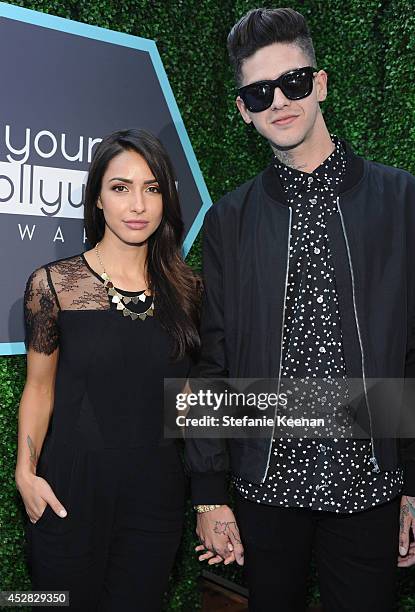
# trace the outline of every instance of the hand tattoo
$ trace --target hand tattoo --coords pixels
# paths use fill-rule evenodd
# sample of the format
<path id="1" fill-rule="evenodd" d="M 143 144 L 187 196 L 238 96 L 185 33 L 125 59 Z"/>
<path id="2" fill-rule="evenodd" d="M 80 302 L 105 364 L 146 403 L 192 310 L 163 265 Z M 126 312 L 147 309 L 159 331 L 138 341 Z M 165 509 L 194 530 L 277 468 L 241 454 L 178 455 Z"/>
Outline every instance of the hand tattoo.
<path id="1" fill-rule="evenodd" d="M 30 460 L 36 468 L 37 464 L 38 458 L 34 444 L 29 435 L 27 437 L 27 442 L 29 447 L 30 453 Z"/>
<path id="2" fill-rule="evenodd" d="M 406 517 L 409 513 L 409 508 L 407 503 L 405 503 L 401 506 L 400 513 L 400 517 L 399 521 L 400 529 L 400 535 L 401 537 L 404 530 L 405 524 L 405 519 Z M 401 539 L 400 543 L 401 547 L 403 544 L 402 540 Z"/>
<path id="3" fill-rule="evenodd" d="M 235 521 L 226 522 L 216 521 L 214 529 L 214 533 L 224 535 L 231 534 L 237 543 L 241 543 L 239 535 L 239 531 L 236 525 Z"/>
<path id="4" fill-rule="evenodd" d="M 407 500 L 408 504 L 409 512 L 414 520 L 415 518 L 415 497 L 411 496 L 407 496 Z"/>

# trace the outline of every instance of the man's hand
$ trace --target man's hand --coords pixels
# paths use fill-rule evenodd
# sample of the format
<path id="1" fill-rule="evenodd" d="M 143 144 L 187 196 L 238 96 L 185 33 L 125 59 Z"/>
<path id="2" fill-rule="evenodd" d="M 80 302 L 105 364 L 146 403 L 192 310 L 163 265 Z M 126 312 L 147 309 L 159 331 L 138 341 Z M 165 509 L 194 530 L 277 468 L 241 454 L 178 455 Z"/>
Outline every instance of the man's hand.
<path id="1" fill-rule="evenodd" d="M 244 553 L 237 524 L 233 512 L 226 504 L 218 508 L 197 515 L 197 524 L 196 533 L 202 544 L 194 548 L 198 552 L 204 550 L 208 551 L 198 557 L 200 561 L 208 560 L 208 564 L 211 565 L 224 561 L 225 566 L 236 560 L 239 565 L 243 565 L 244 561 Z"/>
<path id="2" fill-rule="evenodd" d="M 415 538 L 415 497 L 403 495 L 401 500 L 400 513 L 399 551 L 398 563 L 398 567 L 409 567 L 415 564 L 415 543 L 409 543 L 411 529 Z"/>

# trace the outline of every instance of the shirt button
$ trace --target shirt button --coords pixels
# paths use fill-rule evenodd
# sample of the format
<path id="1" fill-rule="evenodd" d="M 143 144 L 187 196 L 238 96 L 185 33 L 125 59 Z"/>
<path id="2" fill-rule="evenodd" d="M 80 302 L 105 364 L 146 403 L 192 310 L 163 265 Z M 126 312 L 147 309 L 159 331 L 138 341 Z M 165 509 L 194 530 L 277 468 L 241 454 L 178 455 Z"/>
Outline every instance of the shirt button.
<path id="1" fill-rule="evenodd" d="M 314 249 L 314 253 L 317 254 L 321 253 L 320 252 L 320 248 L 316 247 Z"/>
<path id="2" fill-rule="evenodd" d="M 319 303 L 322 303 L 323 301 L 323 296 L 320 295 L 317 299 L 318 304 Z"/>
<path id="3" fill-rule="evenodd" d="M 323 346 L 322 345 L 319 349 L 320 354 L 321 353 L 325 353 L 326 351 L 325 347 Z"/>
<path id="4" fill-rule="evenodd" d="M 324 452 L 328 449 L 327 448 L 326 446 L 321 444 L 320 446 L 320 450 Z"/>
<path id="5" fill-rule="evenodd" d="M 308 178 L 308 184 L 311 184 L 313 181 L 313 177 L 311 176 L 309 177 Z"/>

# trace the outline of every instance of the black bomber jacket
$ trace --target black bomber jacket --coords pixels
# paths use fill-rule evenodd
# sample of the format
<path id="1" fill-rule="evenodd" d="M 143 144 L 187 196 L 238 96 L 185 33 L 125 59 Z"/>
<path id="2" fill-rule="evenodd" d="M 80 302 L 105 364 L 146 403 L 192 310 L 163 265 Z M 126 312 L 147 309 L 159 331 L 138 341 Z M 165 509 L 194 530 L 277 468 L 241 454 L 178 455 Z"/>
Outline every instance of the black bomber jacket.
<path id="1" fill-rule="evenodd" d="M 386 409 L 380 407 L 379 394 L 385 395 L 381 387 L 368 392 L 366 381 L 370 379 L 402 379 L 411 391 L 415 377 L 415 177 L 406 171 L 367 160 L 355 154 L 347 142 L 343 141 L 347 157 L 346 174 L 336 193 L 339 214 L 330 216 L 327 226 L 335 272 L 347 377 L 362 381 L 360 408 L 367 416 L 370 427 L 373 471 L 404 467 L 404 493 L 415 496 L 415 439 L 397 435 L 401 426 L 401 401 L 392 395 Z M 209 378 L 278 378 L 280 374 L 291 217 L 291 211 L 273 164 L 262 172 L 218 201 L 206 214 L 203 229 L 203 275 L 205 288 L 202 309 L 201 332 L 202 347 L 200 360 L 191 375 Z M 271 436 L 253 439 L 186 439 L 185 462 L 192 481 L 192 499 L 195 504 L 228 503 L 227 476 L 229 472 L 255 483 L 264 482 L 269 465 L 272 440 Z M 391 437 L 376 436 L 377 425 L 381 418 L 387 421 Z"/>

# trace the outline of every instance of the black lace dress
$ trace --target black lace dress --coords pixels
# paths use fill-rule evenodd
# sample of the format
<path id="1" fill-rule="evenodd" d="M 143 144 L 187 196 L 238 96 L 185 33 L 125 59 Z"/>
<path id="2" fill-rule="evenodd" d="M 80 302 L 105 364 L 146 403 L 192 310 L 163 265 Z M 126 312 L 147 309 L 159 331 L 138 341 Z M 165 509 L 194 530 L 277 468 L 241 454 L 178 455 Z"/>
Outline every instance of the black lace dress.
<path id="1" fill-rule="evenodd" d="M 89 265 L 83 254 L 51 263 L 35 271 L 28 280 L 24 302 L 27 347 L 48 355 L 59 349 L 53 409 L 49 427 L 38 463 L 37 474 L 45 478 L 69 513 L 61 520 L 48 505 L 36 524 L 27 523 L 29 560 L 35 588 L 71 590 L 71 609 L 114 609 L 107 602 L 111 595 L 115 609 L 122 604 L 132 611 L 131 602 L 135 597 L 145 598 L 146 589 L 152 591 L 147 610 L 157 609 L 180 538 L 184 510 L 185 482 L 179 449 L 175 441 L 163 439 L 163 378 L 186 378 L 191 364 L 188 357 L 174 363 L 171 358 L 172 340 L 157 320 L 157 302 L 154 316 L 135 320 L 124 316 L 109 298 L 101 278 Z M 146 302 L 128 303 L 130 309 L 141 313 L 150 306 L 152 298 L 146 296 Z M 122 575 L 113 569 L 114 559 L 125 559 Z M 89 578 L 85 583 L 85 571 Z"/>

